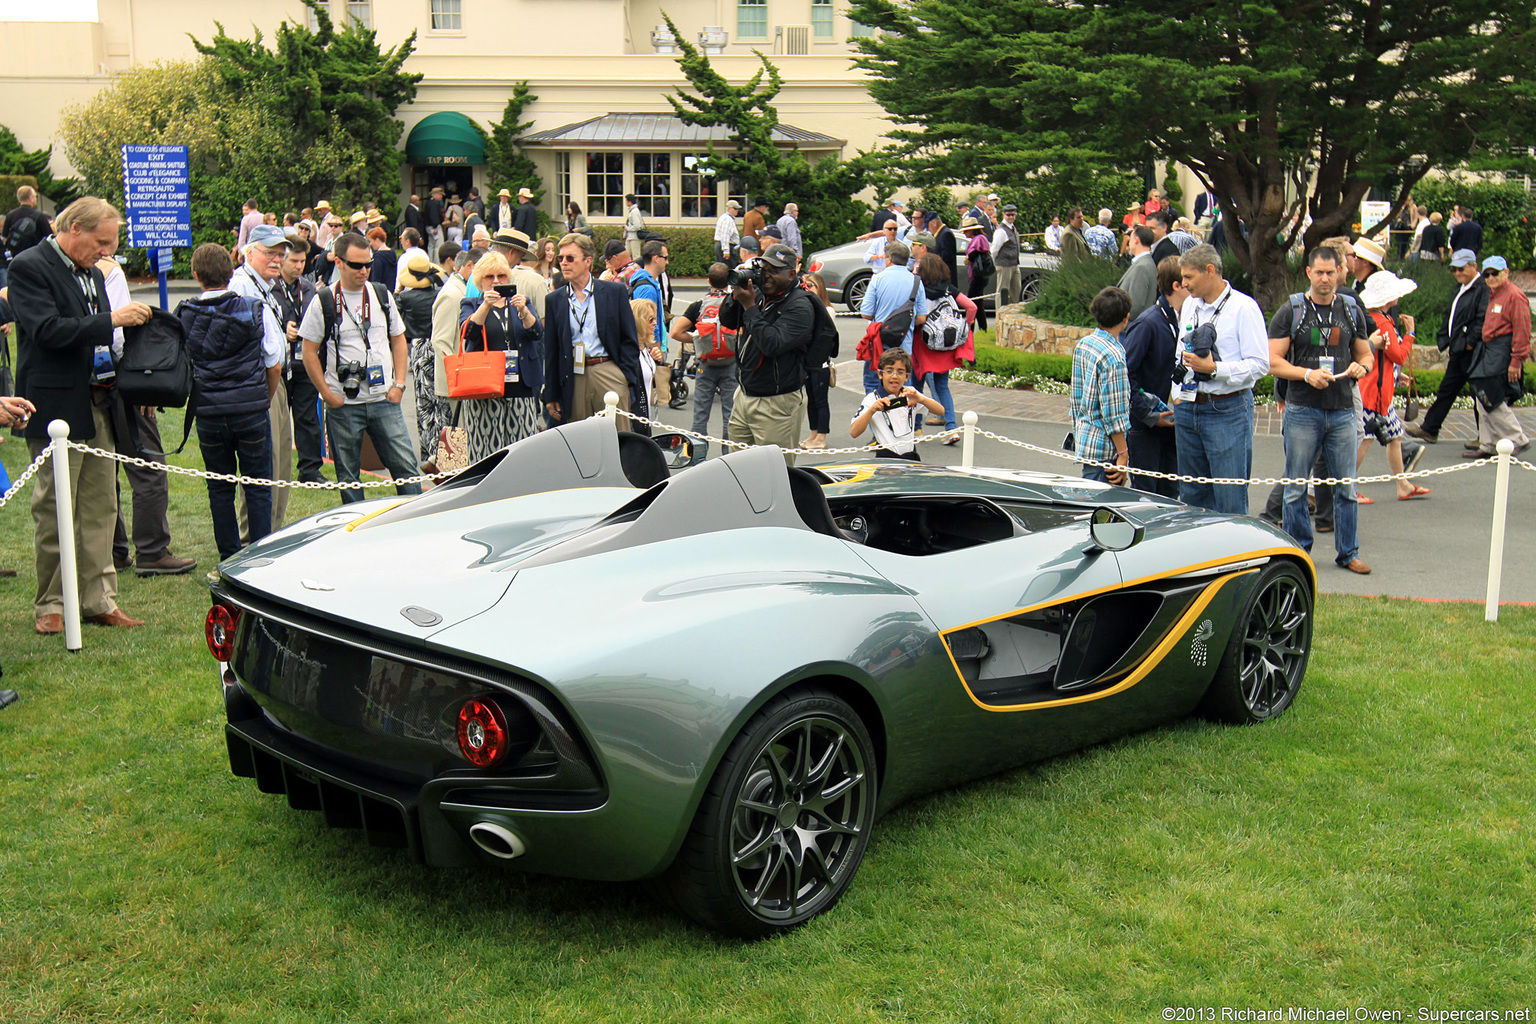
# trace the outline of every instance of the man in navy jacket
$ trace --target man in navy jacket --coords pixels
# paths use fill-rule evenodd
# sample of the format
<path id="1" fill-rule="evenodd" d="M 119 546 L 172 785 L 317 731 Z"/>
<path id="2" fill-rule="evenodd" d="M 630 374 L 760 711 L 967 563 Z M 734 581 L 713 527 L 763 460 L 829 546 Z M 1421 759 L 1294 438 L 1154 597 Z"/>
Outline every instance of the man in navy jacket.
<path id="1" fill-rule="evenodd" d="M 544 399 L 546 410 L 556 424 L 582 419 L 604 410 L 603 395 L 609 390 L 618 394 L 620 410 L 630 411 L 630 389 L 641 383 L 636 326 L 624 285 L 596 280 L 591 274 L 596 252 L 591 238 L 573 232 L 561 238 L 558 248 L 560 269 L 566 284 L 546 298 Z"/>

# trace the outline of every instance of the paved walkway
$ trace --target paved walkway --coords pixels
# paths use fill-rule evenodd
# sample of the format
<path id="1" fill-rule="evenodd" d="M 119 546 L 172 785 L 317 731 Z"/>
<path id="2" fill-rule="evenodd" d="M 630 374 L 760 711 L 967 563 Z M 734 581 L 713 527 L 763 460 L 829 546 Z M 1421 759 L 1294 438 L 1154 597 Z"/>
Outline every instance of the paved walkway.
<path id="1" fill-rule="evenodd" d="M 973 409 L 981 418 L 1002 417 L 1067 426 L 1070 422 L 1068 396 L 989 387 L 952 380 L 950 385 L 957 413 Z M 1448 416 L 1442 428 L 1441 441 L 1476 439 L 1477 430 L 1471 409 L 1454 409 Z M 1255 421 L 1255 436 L 1281 437 L 1281 418 L 1276 405 L 1257 405 Z M 853 361 L 838 365 L 839 388 L 854 394 L 862 394 L 860 363 Z M 1527 434 L 1536 437 L 1536 407 L 1517 410 Z"/>

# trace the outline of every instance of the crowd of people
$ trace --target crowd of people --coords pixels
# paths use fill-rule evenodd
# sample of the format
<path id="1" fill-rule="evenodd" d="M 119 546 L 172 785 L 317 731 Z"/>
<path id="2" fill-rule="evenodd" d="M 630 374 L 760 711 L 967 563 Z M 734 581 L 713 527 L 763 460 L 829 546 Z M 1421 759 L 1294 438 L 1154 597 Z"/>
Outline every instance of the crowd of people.
<path id="1" fill-rule="evenodd" d="M 601 412 L 606 392 L 639 417 L 674 401 L 674 373 L 689 375 L 694 431 L 708 433 L 718 399 L 721 427 L 731 442 L 817 449 L 827 445 L 838 333 L 823 280 L 804 271 L 798 207 L 729 203 L 716 224 L 707 293 L 675 314 L 668 242 L 647 230 L 637 200 L 629 195 L 623 233 L 600 251 L 579 206 L 567 207 L 563 235 L 540 237 L 533 192 L 411 197 L 393 229 L 370 203 L 344 218 L 326 202 L 279 217 L 246 203 L 231 247 L 210 242 L 193 251 L 190 270 L 201 291 L 176 310 L 197 381 L 195 415 L 204 463 L 211 471 L 279 481 L 297 477 L 318 482 L 327 456 L 343 483 L 361 479 L 364 436 L 405 495 L 458 443 L 472 462 L 545 428 Z M 1529 444 L 1509 406 L 1529 349 L 1530 310 L 1501 257 L 1458 248 L 1447 261 L 1462 286 L 1437 334 L 1452 362 L 1423 426 L 1403 424 L 1390 399 L 1417 326 L 1395 306 L 1414 284 L 1387 272 L 1379 243 L 1335 239 L 1307 255 L 1308 287 L 1265 321 L 1256 302 L 1224 281 L 1208 212 L 1191 224 L 1153 194 L 1127 211 L 1117 239 L 1108 209 L 1087 229 L 1076 207 L 1045 230 L 1046 247 L 1085 258 L 1123 258 L 1126 275 L 1091 303 L 1098 329 L 1079 344 L 1073 362 L 1071 417 L 1086 476 L 1167 494 L 1220 512 L 1247 513 L 1246 485 L 1178 483 L 1142 476 L 1147 471 L 1246 480 L 1252 475 L 1253 385 L 1272 374 L 1285 407 L 1286 476 L 1352 476 L 1376 442 L 1395 472 L 1412 466 L 1438 433 L 1454 398 L 1469 384 L 1480 408 L 1480 434 L 1466 456 L 1487 457 L 1501 438 Z M 1000 306 L 1019 293 L 1019 211 L 991 194 L 947 212 L 885 201 L 869 225 L 867 260 L 879 270 L 862 297 L 864 397 L 847 430 L 855 440 L 870 432 L 881 456 L 914 460 L 922 429 L 937 426 L 958 441 L 949 373 L 974 355 L 974 331 L 986 325 L 980 290 L 994 270 Z M 159 457 L 163 447 L 152 408 L 130 408 L 111 386 L 124 343 L 154 312 L 131 298 L 115 255 L 123 217 L 107 202 L 86 196 L 48 220 L 27 188 L 2 229 L 11 255 L 6 307 L 17 335 L 16 397 L 0 398 L 0 424 L 14 427 L 38 455 L 51 419 L 68 421 L 72 438 L 108 450 Z M 132 466 L 133 530 L 118 515 L 116 461 L 72 451 L 83 615 L 105 626 L 141 625 L 117 605 L 116 572 L 131 567 L 142 576 L 188 572 L 196 563 L 171 552 L 164 471 Z M 1304 485 L 1286 485 L 1265 512 L 1309 550 L 1314 530 L 1335 532 L 1337 564 L 1361 573 L 1353 486 L 1317 489 L 1315 519 Z M 222 558 L 283 525 L 287 488 L 207 481 L 213 537 Z M 36 631 L 61 632 L 62 595 L 51 477 L 42 474 L 32 497 L 37 556 Z M 496 352 L 492 382 L 468 372 L 467 356 Z M 1430 489 L 1402 481 L 1399 499 L 1427 498 Z M 416 445 L 402 408 L 407 392 L 414 398 Z M 957 266 L 962 251 L 972 273 L 962 291 Z"/>

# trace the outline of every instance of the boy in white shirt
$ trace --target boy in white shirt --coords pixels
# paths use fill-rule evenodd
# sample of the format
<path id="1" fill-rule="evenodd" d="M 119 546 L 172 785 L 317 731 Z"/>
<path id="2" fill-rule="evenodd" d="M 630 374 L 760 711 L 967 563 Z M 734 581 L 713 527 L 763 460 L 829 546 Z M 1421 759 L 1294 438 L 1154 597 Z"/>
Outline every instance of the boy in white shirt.
<path id="1" fill-rule="evenodd" d="M 872 428 L 877 444 L 876 457 L 895 458 L 920 461 L 915 448 L 915 431 L 922 418 L 920 407 L 942 416 L 943 408 L 939 402 L 922 394 L 909 385 L 912 371 L 910 358 L 903 349 L 893 348 L 882 352 L 878 366 L 880 382 L 886 395 L 867 394 L 850 427 L 850 437 L 857 438 L 868 428 Z"/>

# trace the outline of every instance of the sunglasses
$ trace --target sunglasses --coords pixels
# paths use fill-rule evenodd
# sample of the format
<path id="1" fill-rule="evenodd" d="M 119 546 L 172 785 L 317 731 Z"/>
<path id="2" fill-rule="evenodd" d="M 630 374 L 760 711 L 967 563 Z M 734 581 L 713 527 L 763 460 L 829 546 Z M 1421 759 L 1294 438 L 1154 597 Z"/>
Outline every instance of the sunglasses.
<path id="1" fill-rule="evenodd" d="M 1489 269 L 1482 271 L 1482 276 L 1485 278 L 1497 277 L 1502 272 L 1495 269 Z"/>
<path id="2" fill-rule="evenodd" d="M 558 258 L 559 263 L 578 263 L 588 258 L 580 255 L 561 254 Z"/>
<path id="3" fill-rule="evenodd" d="M 344 259 L 340 261 L 355 270 L 360 271 L 367 270 L 371 268 L 373 264 L 372 260 L 360 262 Z"/>

